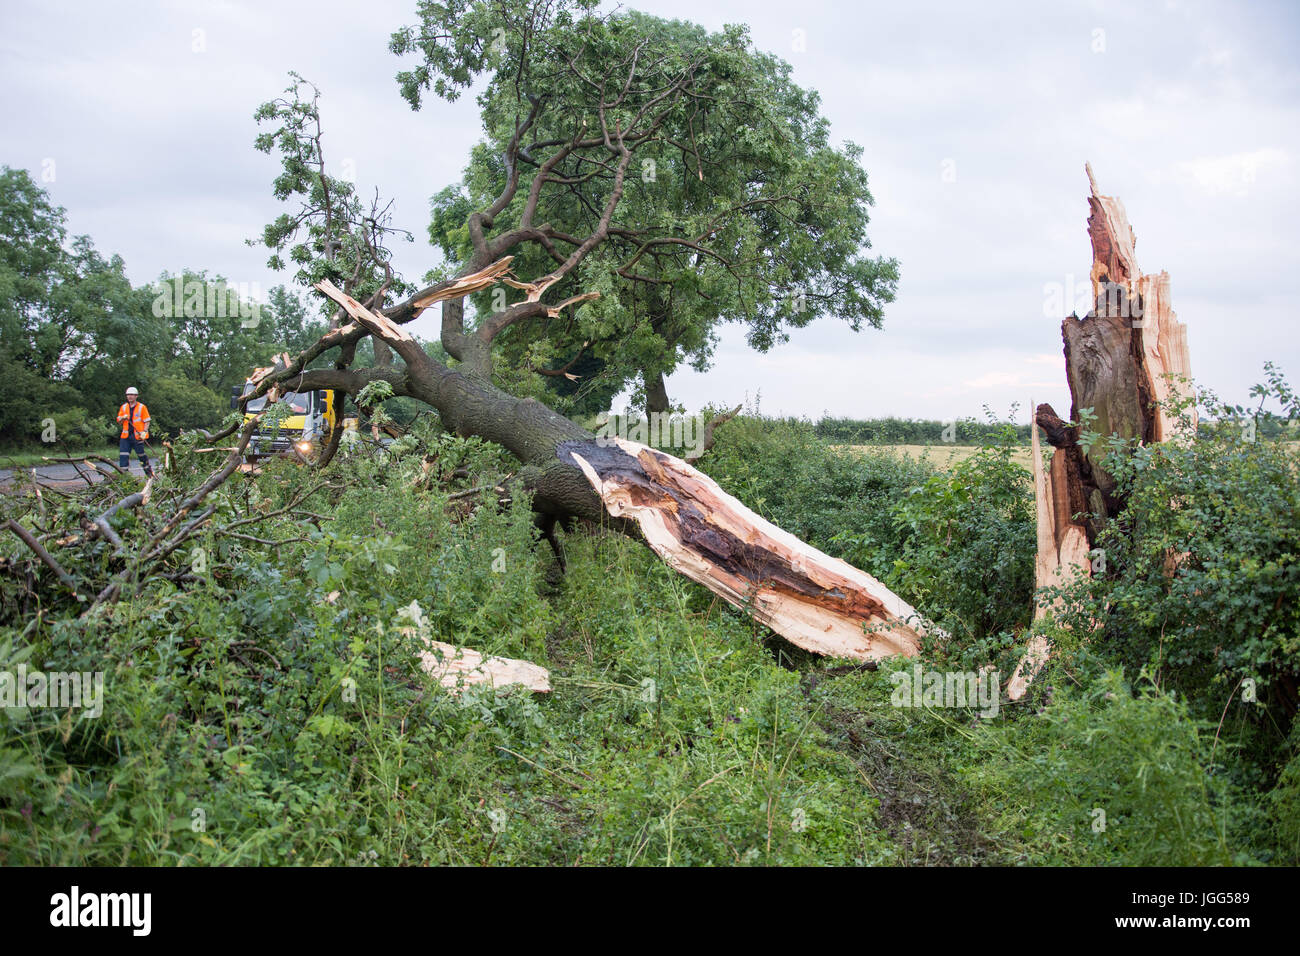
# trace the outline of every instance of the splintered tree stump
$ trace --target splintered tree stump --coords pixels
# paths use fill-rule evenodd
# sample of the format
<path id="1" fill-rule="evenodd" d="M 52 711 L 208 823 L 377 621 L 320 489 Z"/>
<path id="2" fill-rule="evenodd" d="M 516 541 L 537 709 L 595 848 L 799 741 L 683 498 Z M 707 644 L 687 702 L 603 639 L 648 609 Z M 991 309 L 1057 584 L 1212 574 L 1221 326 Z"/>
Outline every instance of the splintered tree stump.
<path id="1" fill-rule="evenodd" d="M 918 653 L 926 626 L 914 609 L 873 577 L 814 548 L 758 516 L 685 461 L 635 442 L 612 437 L 563 443 L 557 451 L 577 464 L 612 516 L 634 519 L 647 545 L 670 566 L 756 618 L 796 646 L 824 655 L 861 660 Z"/>
<path id="2" fill-rule="evenodd" d="M 1148 444 L 1172 439 L 1184 425 L 1194 432 L 1196 424 L 1194 404 L 1183 422 L 1164 405 L 1176 395 L 1190 395 L 1190 367 L 1186 326 L 1178 321 L 1170 303 L 1170 280 L 1167 272 L 1147 276 L 1139 270 L 1135 256 L 1135 236 L 1120 199 L 1099 194 L 1089 165 L 1087 169 L 1090 185 L 1088 231 L 1094 255 L 1090 274 L 1095 307 L 1085 317 L 1070 316 L 1062 322 L 1066 374 L 1072 400 L 1070 418 L 1077 423 L 1083 410 L 1091 409 L 1094 420 L 1090 428 L 1104 439 L 1085 451 L 1078 446 L 1078 428 L 1067 428 L 1049 405 L 1040 406 L 1035 417 L 1054 447 L 1080 450 L 1066 458 L 1073 505 L 1093 516 L 1087 524 L 1090 545 L 1094 542 L 1101 525 L 1123 505 L 1115 497 L 1115 480 L 1104 471 L 1105 439 L 1115 436 Z"/>
<path id="3" fill-rule="evenodd" d="M 1047 403 L 1036 407 L 1033 428 L 1035 489 L 1038 521 L 1036 587 L 1058 586 L 1074 575 L 1091 573 L 1090 553 L 1105 522 L 1123 509 L 1114 478 L 1104 470 L 1103 460 L 1109 450 L 1105 440 L 1114 435 L 1148 444 L 1169 440 L 1183 428 L 1194 434 L 1196 423 L 1194 403 L 1179 417 L 1164 405 L 1172 399 L 1190 395 L 1190 365 L 1186 326 L 1178 321 L 1170 303 L 1170 280 L 1167 272 L 1147 276 L 1139 270 L 1135 255 L 1136 238 L 1120 199 L 1099 194 L 1090 165 L 1086 167 L 1090 185 L 1088 231 L 1094 254 L 1090 276 L 1095 307 L 1083 318 L 1072 315 L 1062 322 L 1066 375 L 1071 395 L 1071 420 L 1077 423 L 1086 408 L 1095 416 L 1090 426 L 1103 440 L 1086 449 L 1079 444 L 1080 426 L 1067 424 Z M 1012 699 L 1018 699 L 1047 658 L 1046 639 L 1035 636 L 1007 688 Z M 1038 441 L 1040 427 L 1055 451 L 1049 470 L 1043 469 Z M 1052 610 L 1039 604 L 1034 611 L 1036 620 Z"/>
<path id="4" fill-rule="evenodd" d="M 1072 398 L 1071 421 L 1079 421 L 1082 409 L 1091 409 L 1095 419 L 1090 429 L 1107 438 L 1137 439 L 1148 444 L 1167 440 L 1176 434 L 1181 424 L 1165 405 L 1177 393 L 1186 393 L 1190 371 L 1186 326 L 1177 319 L 1170 302 L 1170 280 L 1167 272 L 1147 276 L 1140 271 L 1135 258 L 1135 235 L 1120 199 L 1099 194 L 1089 166 L 1090 186 L 1088 231 L 1094 255 L 1090 274 L 1095 308 L 1082 318 L 1071 315 L 1062 324 L 1067 379 Z M 1092 513 L 1102 522 L 1121 506 L 1114 498 L 1115 481 L 1100 464 L 1108 449 L 1101 442 L 1083 455 L 1088 468 L 1080 475 Z M 1188 410 L 1189 428 L 1195 430 L 1195 406 Z"/>

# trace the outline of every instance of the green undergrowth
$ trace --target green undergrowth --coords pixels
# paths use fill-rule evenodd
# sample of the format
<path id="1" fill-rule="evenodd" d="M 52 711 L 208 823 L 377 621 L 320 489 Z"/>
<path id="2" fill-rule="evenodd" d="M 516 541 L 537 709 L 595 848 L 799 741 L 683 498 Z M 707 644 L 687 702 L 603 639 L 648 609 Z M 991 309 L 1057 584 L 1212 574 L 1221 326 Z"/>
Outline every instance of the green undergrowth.
<path id="1" fill-rule="evenodd" d="M 1141 621 L 1107 618 L 1120 635 L 1046 625 L 1057 654 L 1024 701 L 914 707 L 898 687 L 918 672 L 998 670 L 1004 682 L 1022 646 L 1032 600 L 1033 504 L 1023 471 L 1007 466 L 1012 430 L 948 473 L 888 456 L 846 457 L 797 423 L 730 422 L 703 464 L 723 486 L 773 521 L 872 572 L 945 625 L 918 660 L 887 661 L 877 667 L 811 658 L 670 569 L 639 544 L 586 526 L 560 533 L 568 570 L 559 576 L 522 493 L 503 506 L 452 493 L 499 479 L 512 465 L 484 444 L 434 434 L 344 458 L 308 507 L 326 521 L 268 520 L 255 534 L 284 544 L 205 538 L 173 562 L 194 572 L 185 583 L 147 580 L 138 595 L 87 615 L 52 588 L 24 597 L 18 577 L 4 577 L 0 669 L 103 672 L 102 715 L 62 707 L 0 710 L 0 863 L 15 864 L 1093 865 L 1295 863 L 1300 856 L 1294 742 L 1263 726 L 1286 721 L 1279 708 L 1216 720 L 1227 691 L 1174 653 L 1152 659 Z M 439 688 L 419 667 L 428 639 L 530 661 L 549 668 L 552 692 Z M 220 516 L 272 512 L 317 476 L 278 462 L 222 487 Z M 431 490 L 419 451 L 443 474 L 469 470 L 451 489 Z M 1139 586 L 1147 567 L 1131 560 L 1106 587 Z M 85 577 L 112 558 L 92 549 L 72 574 Z M 1285 485 L 1286 473 L 1266 467 L 1255 477 L 1270 489 Z M 1208 456 L 1204 468 L 1240 468 L 1236 458 Z M 129 540 L 143 532 L 127 517 L 117 529 Z M 8 560 L 28 560 L 13 543 Z"/>

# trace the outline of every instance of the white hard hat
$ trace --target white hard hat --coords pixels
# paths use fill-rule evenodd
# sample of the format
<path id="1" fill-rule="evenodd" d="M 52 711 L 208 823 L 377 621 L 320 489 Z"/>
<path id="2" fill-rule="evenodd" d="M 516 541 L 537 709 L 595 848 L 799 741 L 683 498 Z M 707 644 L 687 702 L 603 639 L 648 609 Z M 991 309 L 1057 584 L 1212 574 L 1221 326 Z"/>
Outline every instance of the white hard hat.
<path id="1" fill-rule="evenodd" d="M 128 387 L 126 390 L 126 394 L 138 394 L 138 389 L 134 387 Z"/>

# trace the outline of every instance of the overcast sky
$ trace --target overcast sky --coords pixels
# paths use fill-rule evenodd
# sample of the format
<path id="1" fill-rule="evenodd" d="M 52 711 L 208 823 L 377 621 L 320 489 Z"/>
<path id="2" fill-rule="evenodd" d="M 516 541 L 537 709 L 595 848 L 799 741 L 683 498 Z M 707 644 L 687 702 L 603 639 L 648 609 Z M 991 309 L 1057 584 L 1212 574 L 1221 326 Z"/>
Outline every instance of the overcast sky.
<path id="1" fill-rule="evenodd" d="M 1288 288 L 1300 275 L 1300 69 L 1295 65 L 1300 16 L 1295 3 L 980 3 L 640 0 L 627 6 L 708 26 L 747 22 L 757 45 L 789 60 L 797 82 L 820 91 L 834 140 L 859 143 L 876 201 L 870 232 L 875 252 L 900 259 L 902 280 L 882 330 L 851 333 L 839 319 L 823 318 L 765 356 L 747 349 L 739 327 L 728 328 L 707 376 L 684 370 L 669 378 L 670 397 L 691 409 L 761 397 L 765 414 L 954 418 L 1020 402 L 1022 421 L 1031 398 L 1068 410 L 1060 340 L 1061 303 L 1086 285 L 1090 263 L 1084 161 L 1090 160 L 1102 192 L 1122 197 L 1138 237 L 1137 257 L 1144 272 L 1170 271 L 1174 309 L 1189 328 L 1193 374 L 1224 397 L 1242 401 L 1267 359 L 1279 363 L 1300 385 L 1300 343 Z M 398 94 L 388 35 L 414 18 L 415 0 L 215 2 L 5 0 L 0 7 L 0 164 L 26 168 L 67 208 L 72 232 L 89 234 L 102 252 L 122 254 L 133 283 L 145 283 L 165 270 L 202 269 L 265 289 L 286 279 L 266 269 L 264 251 L 243 244 L 280 211 L 269 189 L 277 161 L 252 149 L 255 107 L 282 91 L 293 68 L 321 87 L 329 159 L 336 175 L 350 162 L 361 188 L 395 198 L 396 222 L 417 236 L 398 251 L 398 268 L 417 281 L 437 257 L 426 240 L 429 196 L 457 178 L 480 128 L 472 97 L 411 112 Z M 436 335 L 431 315 L 414 324 L 417 335 Z"/>

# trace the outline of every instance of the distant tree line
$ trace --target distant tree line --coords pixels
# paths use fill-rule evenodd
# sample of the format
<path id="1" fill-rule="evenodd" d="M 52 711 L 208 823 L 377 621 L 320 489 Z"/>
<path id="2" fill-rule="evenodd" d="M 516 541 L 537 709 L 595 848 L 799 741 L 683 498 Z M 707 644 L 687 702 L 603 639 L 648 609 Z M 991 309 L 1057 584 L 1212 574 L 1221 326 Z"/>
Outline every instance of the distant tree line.
<path id="1" fill-rule="evenodd" d="M 979 445 L 1001 434 L 1007 424 L 996 422 L 979 422 L 971 417 L 947 421 L 899 418 L 895 417 L 860 419 L 823 416 L 815 425 L 815 434 L 829 441 L 842 444 L 937 444 L 950 443 L 966 445 Z M 1027 443 L 1030 441 L 1030 425 L 1026 424 L 1014 426 L 1017 437 Z"/>
<path id="2" fill-rule="evenodd" d="M 212 427 L 228 413 L 231 386 L 242 384 L 253 367 L 266 365 L 280 351 L 298 352 L 326 329 L 325 315 L 282 284 L 269 290 L 263 303 L 254 301 L 247 284 L 237 285 L 202 270 L 163 275 L 146 285 L 132 286 L 120 256 L 100 254 L 88 236 L 69 237 L 65 213 L 27 171 L 0 166 L 0 448 L 35 444 L 52 433 L 64 444 L 87 445 L 116 438 L 114 419 L 126 388 L 135 385 L 152 413 L 155 433 L 176 434 L 181 428 Z"/>
<path id="3" fill-rule="evenodd" d="M 1004 422 L 980 422 L 970 417 L 949 421 L 895 418 L 855 419 L 824 416 L 813 427 L 818 436 L 834 443 L 859 445 L 938 444 L 980 445 L 999 436 L 1008 425 Z M 1239 431 L 1248 438 L 1300 440 L 1300 427 L 1273 416 L 1264 415 L 1252 416 L 1247 409 L 1238 417 L 1202 418 L 1198 431 L 1203 437 Z M 1030 424 L 1012 424 L 1017 439 L 1027 444 L 1031 441 Z"/>

